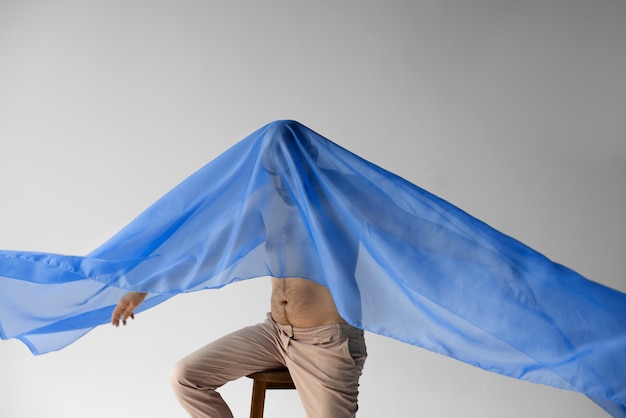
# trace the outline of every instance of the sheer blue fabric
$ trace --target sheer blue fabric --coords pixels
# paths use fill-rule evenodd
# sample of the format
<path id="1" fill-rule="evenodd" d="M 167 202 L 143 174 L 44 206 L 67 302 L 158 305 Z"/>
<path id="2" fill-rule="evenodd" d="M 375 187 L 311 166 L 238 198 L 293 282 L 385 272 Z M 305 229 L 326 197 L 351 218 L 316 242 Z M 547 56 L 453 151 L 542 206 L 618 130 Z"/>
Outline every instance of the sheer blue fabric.
<path id="1" fill-rule="evenodd" d="M 35 355 L 63 348 L 99 324 L 108 323 L 114 306 L 127 290 L 149 292 L 141 312 L 179 293 L 221 287 L 236 281 L 263 276 L 307 278 L 329 287 L 342 317 L 354 326 L 412 344 L 504 375 L 584 393 L 614 416 L 626 416 L 626 295 L 586 279 L 422 189 L 362 159 L 294 121 L 274 121 L 245 138 L 176 187 L 100 247 L 83 257 L 31 252 L 0 251 L 0 334 L 3 339 L 16 338 L 24 342 Z"/>

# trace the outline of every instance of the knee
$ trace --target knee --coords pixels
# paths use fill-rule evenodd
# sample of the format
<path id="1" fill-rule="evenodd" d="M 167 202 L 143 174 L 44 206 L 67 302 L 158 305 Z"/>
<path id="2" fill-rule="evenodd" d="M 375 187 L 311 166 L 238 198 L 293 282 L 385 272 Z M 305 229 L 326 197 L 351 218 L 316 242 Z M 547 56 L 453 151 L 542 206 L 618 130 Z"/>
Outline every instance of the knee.
<path id="1" fill-rule="evenodd" d="M 170 371 L 170 384 L 175 392 L 179 393 L 190 389 L 213 390 L 225 383 L 220 374 L 215 372 L 215 370 L 210 363 L 204 364 L 198 364 L 198 362 L 184 358 L 173 365 Z"/>
<path id="2" fill-rule="evenodd" d="M 170 372 L 170 378 L 169 380 L 172 387 L 175 391 L 180 385 L 182 379 L 184 375 L 184 370 L 185 370 L 183 365 L 181 365 L 181 362 L 177 362 L 171 369 Z"/>
<path id="3" fill-rule="evenodd" d="M 180 360 L 171 368 L 170 373 L 170 384 L 175 392 L 180 391 L 184 387 L 190 387 L 195 386 L 191 382 L 192 378 L 190 369 L 184 360 Z"/>

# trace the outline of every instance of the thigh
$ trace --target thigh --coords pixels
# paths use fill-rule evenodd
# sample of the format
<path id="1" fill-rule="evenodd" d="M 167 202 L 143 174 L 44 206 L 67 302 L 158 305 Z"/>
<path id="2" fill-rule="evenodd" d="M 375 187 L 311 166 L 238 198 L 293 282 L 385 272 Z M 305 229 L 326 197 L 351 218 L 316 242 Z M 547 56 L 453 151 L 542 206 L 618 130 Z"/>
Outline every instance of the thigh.
<path id="1" fill-rule="evenodd" d="M 228 382 L 257 371 L 267 370 L 283 366 L 284 362 L 275 328 L 271 322 L 267 321 L 259 324 L 241 329 L 216 340 L 185 357 L 177 363 L 176 368 L 179 374 L 185 376 L 185 380 L 192 382 L 197 386 L 218 387 Z"/>
<path id="2" fill-rule="evenodd" d="M 328 339 L 324 338 L 311 341 L 291 341 L 287 363 L 297 388 L 300 397 L 308 417 L 325 417 L 342 418 L 355 416 L 358 406 L 357 402 L 359 381 L 366 357 L 366 349 L 362 331 L 355 329 L 335 338 Z"/>

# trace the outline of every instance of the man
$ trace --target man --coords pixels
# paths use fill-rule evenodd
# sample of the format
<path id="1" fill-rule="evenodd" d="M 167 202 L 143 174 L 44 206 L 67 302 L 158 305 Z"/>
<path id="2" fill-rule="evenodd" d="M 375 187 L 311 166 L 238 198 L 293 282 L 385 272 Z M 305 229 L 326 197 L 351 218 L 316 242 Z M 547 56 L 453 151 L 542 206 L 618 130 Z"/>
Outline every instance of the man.
<path id="1" fill-rule="evenodd" d="M 209 344 L 179 361 L 173 369 L 171 379 L 174 391 L 179 401 L 192 417 L 231 417 L 232 413 L 216 389 L 228 382 L 255 372 L 288 367 L 308 417 L 342 418 L 355 416 L 357 409 L 358 383 L 366 357 L 366 350 L 363 331 L 346 323 L 340 315 L 328 288 L 312 281 L 301 278 L 278 278 L 272 277 L 271 311 L 264 322 L 235 332 Z M 274 141 L 263 151 L 263 165 L 273 185 L 274 193 L 254 197 L 269 202 L 262 216 L 267 236 L 265 247 L 271 264 L 276 265 L 276 272 L 282 264 L 309 263 L 301 252 L 314 250 L 313 246 L 303 246 L 304 232 L 292 218 L 298 214 L 285 183 L 301 175 L 310 187 L 315 187 L 307 173 L 305 160 L 315 161 L 317 151 L 307 140 L 296 146 L 290 129 L 298 128 L 285 124 L 278 126 Z M 145 299 L 146 293 L 129 292 L 121 299 L 113 313 L 112 323 L 116 326 L 135 316 L 133 312 Z M 355 254 L 346 247 L 345 260 L 354 260 Z M 294 173 L 293 161 L 302 163 L 298 173 Z M 297 252 L 288 243 L 298 240 Z"/>
<path id="2" fill-rule="evenodd" d="M 179 401 L 192 417 L 231 417 L 232 413 L 216 389 L 228 382 L 257 371 L 277 369 L 285 366 L 289 369 L 308 417 L 354 417 L 357 410 L 358 381 L 366 358 L 365 344 L 362 331 L 345 323 L 339 315 L 328 289 L 311 281 L 299 278 L 272 279 L 271 312 L 265 322 L 234 332 L 200 349 L 181 360 L 173 369 L 171 378 L 174 391 Z M 146 295 L 142 293 L 128 293 L 120 301 L 113 315 L 113 324 L 117 326 L 120 321 L 125 322 Z"/>

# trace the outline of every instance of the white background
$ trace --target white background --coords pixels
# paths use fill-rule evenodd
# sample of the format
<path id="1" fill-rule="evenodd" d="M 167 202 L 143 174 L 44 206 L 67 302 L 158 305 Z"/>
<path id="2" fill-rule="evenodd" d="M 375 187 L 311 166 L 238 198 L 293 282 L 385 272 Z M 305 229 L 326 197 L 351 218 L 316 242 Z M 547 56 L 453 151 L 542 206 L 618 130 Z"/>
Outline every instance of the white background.
<path id="1" fill-rule="evenodd" d="M 622 0 L 577 0 L 251 1 L 131 0 L 56 1 L 0 0 L 0 248 L 84 254 L 96 247 L 180 181 L 240 139 L 271 120 L 294 118 L 343 146 L 454 203 L 470 213 L 593 280 L 626 292 L 626 3 Z M 18 341 L 0 341 L 0 417 L 184 417 L 167 384 L 170 366 L 186 353 L 236 328 L 262 320 L 269 305 L 269 281 L 258 279 L 218 290 L 183 295 L 141 315 L 126 328 L 100 327 L 61 352 L 35 357 Z M 361 384 L 360 417 L 602 417 L 606 414 L 582 395 L 502 377 L 420 349 L 370 334 L 368 359 Z M 295 392 L 269 392 L 266 416 L 294 418 L 304 416 Z M 238 417 L 247 417 L 251 385 L 247 378 L 227 385 L 222 392 Z"/>

